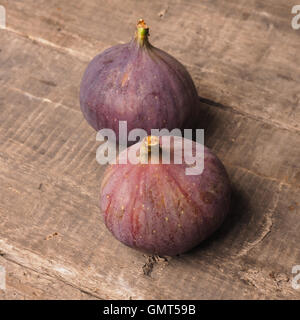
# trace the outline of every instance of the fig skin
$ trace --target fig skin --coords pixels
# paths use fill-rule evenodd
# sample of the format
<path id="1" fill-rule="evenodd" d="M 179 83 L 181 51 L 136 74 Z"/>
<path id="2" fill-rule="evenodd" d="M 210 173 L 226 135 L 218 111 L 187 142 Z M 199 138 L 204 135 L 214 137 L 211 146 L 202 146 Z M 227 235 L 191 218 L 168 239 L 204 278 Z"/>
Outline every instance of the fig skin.
<path id="1" fill-rule="evenodd" d="M 192 79 L 188 72 L 183 65 L 167 53 L 151 45 L 148 40 L 148 28 L 142 20 L 139 20 L 136 37 L 128 43 L 114 46 L 97 55 L 89 64 L 82 78 L 80 90 L 80 105 L 84 116 L 90 125 L 97 131 L 103 128 L 110 128 L 116 133 L 117 141 L 119 136 L 119 121 L 127 121 L 128 132 L 135 128 L 145 129 L 149 135 L 151 129 L 160 129 L 165 128 L 169 130 L 176 128 L 182 129 L 187 127 L 196 114 L 198 102 L 198 94 Z M 144 32 L 143 37 L 140 32 Z"/>
<path id="2" fill-rule="evenodd" d="M 228 213 L 230 203 L 231 191 L 229 179 L 223 164 L 208 148 L 204 147 L 204 169 L 201 175 L 185 175 L 185 169 L 189 166 L 185 163 L 179 164 L 130 164 L 113 164 L 106 169 L 101 186 L 100 197 L 100 205 L 106 226 L 117 239 L 126 245 L 150 254 L 167 255 L 172 256 L 186 252 L 193 248 L 213 233 L 221 225 Z M 142 142 L 128 148 L 139 147 Z M 125 149 L 119 156 L 123 156 L 126 151 Z M 195 142 L 193 142 L 193 150 L 195 151 Z"/>

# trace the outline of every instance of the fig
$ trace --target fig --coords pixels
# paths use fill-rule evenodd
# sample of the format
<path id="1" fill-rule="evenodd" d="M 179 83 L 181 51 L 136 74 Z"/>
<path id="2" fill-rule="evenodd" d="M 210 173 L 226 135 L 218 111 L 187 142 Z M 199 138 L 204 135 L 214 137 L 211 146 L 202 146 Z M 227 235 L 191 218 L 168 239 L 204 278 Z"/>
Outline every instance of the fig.
<path id="1" fill-rule="evenodd" d="M 119 121 L 127 121 L 127 134 L 131 129 L 140 128 L 146 130 L 147 134 L 151 135 L 151 129 L 165 129 L 171 130 L 175 128 L 182 129 L 187 127 L 190 120 L 195 117 L 197 111 L 198 95 L 193 80 L 183 65 L 169 54 L 151 45 L 149 41 L 149 28 L 143 20 L 139 20 L 134 38 L 128 43 L 113 46 L 96 56 L 89 64 L 83 75 L 80 88 L 80 104 L 84 117 L 93 128 L 98 131 L 103 128 L 108 128 L 114 131 L 119 142 Z"/>
<path id="2" fill-rule="evenodd" d="M 162 141 L 163 137 L 148 137 L 124 150 L 119 155 L 115 164 L 109 165 L 105 171 L 100 190 L 100 207 L 106 226 L 117 239 L 126 245 L 150 254 L 165 255 L 171 256 L 183 253 L 193 248 L 213 233 L 221 225 L 228 213 L 229 209 L 231 193 L 230 182 L 226 170 L 221 162 L 207 147 L 203 146 L 203 153 L 196 153 L 195 159 L 203 162 L 204 168 L 201 174 L 187 175 L 186 169 L 192 167 L 188 157 L 184 155 L 183 149 L 187 139 L 180 137 L 172 137 L 172 143 L 164 148 Z M 137 151 L 139 161 L 135 164 L 122 162 L 130 153 Z M 171 154 L 169 164 L 163 163 L 161 155 L 168 152 Z M 198 142 L 190 141 L 194 155 Z M 159 148 L 159 155 L 153 153 L 152 151 L 155 146 Z M 179 154 L 180 161 L 174 161 Z M 145 157 L 149 161 L 145 164 Z"/>

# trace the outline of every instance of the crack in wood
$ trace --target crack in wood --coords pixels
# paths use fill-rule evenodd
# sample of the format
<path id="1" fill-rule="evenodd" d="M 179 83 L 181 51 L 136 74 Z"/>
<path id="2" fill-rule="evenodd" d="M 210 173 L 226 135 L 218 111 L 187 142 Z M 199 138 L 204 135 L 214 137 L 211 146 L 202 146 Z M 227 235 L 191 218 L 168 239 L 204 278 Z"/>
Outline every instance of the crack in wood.
<path id="1" fill-rule="evenodd" d="M 146 263 L 142 266 L 143 274 L 150 277 L 155 267 L 156 266 L 160 264 L 167 265 L 168 265 L 168 259 L 165 257 L 160 256 L 156 255 L 152 255 L 148 256 L 144 255 L 146 258 Z"/>
<path id="2" fill-rule="evenodd" d="M 5 253 L 3 258 L 24 268 L 60 281 L 84 293 L 100 300 L 109 298 L 122 299 L 126 299 L 130 296 L 137 298 L 129 288 L 127 288 L 127 282 L 121 277 L 113 286 L 110 278 L 104 275 L 98 273 L 89 274 L 86 270 L 84 271 L 78 270 L 73 267 L 60 264 L 56 261 L 44 258 L 29 250 L 22 248 L 18 248 L 7 243 L 4 239 L 0 239 L 0 251 Z M 101 289 L 107 294 L 103 296 L 96 293 L 98 291 L 98 287 L 95 288 L 96 283 L 101 284 Z M 93 290 L 89 289 L 89 285 Z M 109 297 L 106 295 L 110 293 Z"/>
<path id="3" fill-rule="evenodd" d="M 281 272 L 277 272 L 265 270 L 257 267 L 252 267 L 246 270 L 242 270 L 239 274 L 240 280 L 248 285 L 253 287 L 265 296 L 268 292 L 273 291 L 280 292 L 285 295 L 291 294 L 292 295 L 295 293 L 291 286 L 289 278 L 287 274 Z"/>
<path id="4" fill-rule="evenodd" d="M 55 109 L 59 107 L 61 107 L 65 109 L 73 111 L 77 113 L 81 113 L 81 111 L 76 109 L 71 108 L 59 102 L 57 102 L 57 103 L 47 98 L 39 97 L 32 94 L 24 90 L 14 87 L 10 87 L 3 85 L 4 88 L 13 90 L 24 95 L 31 100 L 36 100 L 38 101 L 47 103 L 51 105 L 52 103 L 52 107 Z"/>
<path id="5" fill-rule="evenodd" d="M 236 169 L 244 171 L 252 175 L 254 175 L 261 178 L 261 179 L 266 180 L 272 181 L 278 183 L 279 185 L 283 185 L 287 186 L 292 189 L 298 189 L 300 186 L 300 185 L 296 184 L 292 184 L 287 182 L 286 181 L 277 179 L 270 176 L 266 176 L 258 173 L 254 171 L 247 168 L 242 167 L 234 164 L 232 164 L 226 161 L 224 161 L 225 166 L 227 167 L 236 168 Z"/>
<path id="6" fill-rule="evenodd" d="M 91 60 L 91 57 L 79 51 L 69 48 L 60 46 L 56 44 L 45 39 L 39 37 L 35 37 L 21 32 L 7 26 L 4 30 L 15 34 L 23 38 L 31 40 L 33 42 L 37 42 L 42 45 L 50 47 L 56 49 L 56 50 L 65 52 L 77 58 L 86 62 Z"/>
<path id="7" fill-rule="evenodd" d="M 300 129 L 298 129 L 294 127 L 289 126 L 281 122 L 274 120 L 269 119 L 267 120 L 266 118 L 257 116 L 253 114 L 248 113 L 230 106 L 225 105 L 221 103 L 217 102 L 201 97 L 199 97 L 199 101 L 210 106 L 219 108 L 226 111 L 230 111 L 236 114 L 250 118 L 257 121 L 262 122 L 277 128 L 291 132 L 299 134 L 300 133 Z"/>
<path id="8" fill-rule="evenodd" d="M 273 208 L 272 208 L 266 213 L 265 218 L 266 221 L 262 231 L 260 235 L 254 241 L 250 242 L 248 242 L 246 246 L 237 254 L 237 257 L 241 257 L 246 255 L 253 249 L 258 245 L 271 233 L 273 225 L 273 217 L 274 213 L 276 210 L 279 202 L 280 196 L 280 194 L 282 190 L 283 183 L 280 183 L 278 187 L 277 194 L 276 199 L 275 197 Z"/>
<path id="9" fill-rule="evenodd" d="M 58 280 L 71 287 L 80 291 L 81 292 L 98 299 L 102 300 L 102 298 L 101 297 L 81 288 L 82 287 L 77 286 L 61 277 L 54 276 L 54 275 L 46 271 L 42 271 L 38 269 L 31 266 L 30 267 L 26 264 L 20 263 L 16 258 L 15 260 L 11 254 L 7 255 L 9 254 L 3 252 L 1 255 L 4 259 L 19 266 L 20 266 L 25 269 L 38 273 L 38 274 L 47 276 L 53 279 Z M 0 241 L 0 245 L 4 243 L 4 242 L 1 238 Z M 13 246 L 9 245 L 8 246 L 12 248 L 12 247 Z M 41 258 L 39 257 L 39 259 L 43 259 Z"/>

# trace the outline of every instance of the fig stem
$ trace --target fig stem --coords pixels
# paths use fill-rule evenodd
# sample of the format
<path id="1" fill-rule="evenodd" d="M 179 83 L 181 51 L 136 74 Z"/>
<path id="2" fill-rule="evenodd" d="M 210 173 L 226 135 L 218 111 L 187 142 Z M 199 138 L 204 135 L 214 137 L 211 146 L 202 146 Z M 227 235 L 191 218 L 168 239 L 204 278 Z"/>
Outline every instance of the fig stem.
<path id="1" fill-rule="evenodd" d="M 159 137 L 155 136 L 146 136 L 142 141 L 140 148 L 140 155 L 139 155 L 141 164 L 142 163 L 148 163 L 148 159 L 151 154 L 151 153 L 155 153 L 159 154 L 161 147 L 160 149 Z"/>
<path id="2" fill-rule="evenodd" d="M 147 25 L 143 19 L 140 19 L 137 24 L 136 39 L 139 45 L 140 46 L 144 46 L 149 44 L 148 38 L 149 34 L 149 29 Z"/>

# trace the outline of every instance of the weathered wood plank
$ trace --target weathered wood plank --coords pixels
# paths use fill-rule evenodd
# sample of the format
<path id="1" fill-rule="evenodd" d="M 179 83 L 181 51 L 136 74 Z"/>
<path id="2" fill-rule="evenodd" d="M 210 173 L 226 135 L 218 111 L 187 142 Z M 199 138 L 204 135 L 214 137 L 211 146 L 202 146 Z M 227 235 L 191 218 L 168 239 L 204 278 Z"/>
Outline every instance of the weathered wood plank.
<path id="1" fill-rule="evenodd" d="M 291 233 L 296 237 L 300 219 L 296 216 L 293 221 L 286 219 L 286 225 L 279 224 L 283 218 L 273 221 L 274 212 L 278 207 L 278 184 L 244 172 L 238 169 L 229 170 L 235 192 L 232 216 L 215 236 L 198 248 L 189 253 L 155 266 L 150 278 L 143 275 L 143 266 L 146 260 L 142 254 L 122 245 L 109 234 L 100 219 L 96 193 L 98 181 L 94 180 L 94 186 L 90 194 L 81 186 L 72 185 L 71 177 L 50 174 L 48 168 L 36 170 L 15 157 L 1 162 L 1 214 L 0 247 L 9 259 L 38 272 L 61 278 L 67 283 L 80 288 L 86 292 L 104 298 L 214 298 L 299 298 L 299 293 L 292 289 L 289 282 L 285 282 L 282 290 L 277 290 L 277 282 L 268 276 L 272 273 L 285 275 L 289 281 L 292 266 L 296 264 L 299 258 L 299 249 L 294 242 L 285 243 L 285 255 L 281 253 L 270 245 L 265 247 L 263 240 L 268 237 L 273 228 L 280 228 L 280 232 L 274 235 L 277 244 L 281 242 L 282 233 Z M 249 270 L 259 270 L 269 287 L 256 283 L 256 287 L 244 283 Z M 296 202 L 299 189 L 281 206 Z M 259 255 L 248 256 L 260 245 Z M 269 263 L 260 262 L 260 256 L 266 256 Z"/>
<path id="2" fill-rule="evenodd" d="M 96 147 L 94 131 L 86 124 L 80 112 L 78 98 L 78 87 L 85 64 L 64 53 L 57 52 L 51 48 L 33 45 L 30 41 L 6 32 L 2 37 L 6 44 L 0 55 L 0 63 L 6 66 L 0 72 L 0 82 L 9 97 L 3 105 L 4 111 L 0 116 L 1 130 L 5 131 L 6 138 L 5 147 L 13 148 L 11 142 L 8 138 L 17 140 L 22 143 L 19 148 L 21 153 L 25 142 L 29 146 L 43 155 L 55 156 L 57 160 L 66 158 L 68 169 L 65 162 L 61 162 L 66 170 L 73 170 L 80 166 L 90 166 L 93 162 L 93 158 Z M 299 177 L 300 167 L 299 159 L 300 149 L 298 133 L 275 127 L 222 107 L 208 106 L 204 102 L 201 107 L 203 117 L 198 125 L 205 128 L 206 138 L 206 143 L 216 151 L 221 158 L 228 164 L 245 168 L 263 176 L 276 179 L 287 183 L 299 185 L 300 181 Z M 78 146 L 81 138 L 86 144 L 83 150 L 79 149 L 76 155 L 68 152 Z M 40 81 L 32 81 L 33 77 L 55 82 L 57 86 L 51 86 Z M 53 70 L 55 77 L 48 77 L 49 70 Z M 57 130 L 57 125 L 62 125 L 63 130 Z M 21 47 L 24 51 L 13 50 L 17 47 Z M 12 102 L 17 105 L 13 108 L 8 104 Z M 24 94 L 28 102 L 23 104 Z M 81 158 L 89 156 L 85 161 Z M 12 64 L 8 61 L 14 61 L 12 70 Z M 60 160 L 55 163 L 60 166 Z M 47 59 L 40 58 L 47 55 Z M 31 150 L 27 150 L 31 156 Z M 17 76 L 22 73 L 22 77 Z M 88 152 L 93 149 L 93 153 Z"/>
<path id="3" fill-rule="evenodd" d="M 36 46 L 29 40 L 10 33 L 4 33 L 4 49 L 1 54 L 0 63 L 5 66 L 1 74 L 2 79 L 0 97 L 1 104 L 0 133 L 1 200 L 0 247 L 8 259 L 40 273 L 61 279 L 66 283 L 99 298 L 264 298 L 299 298 L 299 293 L 290 287 L 291 267 L 299 260 L 299 246 L 295 248 L 293 241 L 285 243 L 289 258 L 279 259 L 279 251 L 273 251 L 263 244 L 272 236 L 272 243 L 280 243 L 283 232 L 298 240 L 299 215 L 290 221 L 281 208 L 296 204 L 299 188 L 299 160 L 298 133 L 275 127 L 225 108 L 219 108 L 206 104 L 202 105 L 206 126 L 206 142 L 226 164 L 233 182 L 234 200 L 232 215 L 217 235 L 192 252 L 155 265 L 150 278 L 143 274 L 143 267 L 147 260 L 142 254 L 124 246 L 111 237 L 101 221 L 98 205 L 98 192 L 104 168 L 98 165 L 95 160 L 96 141 L 95 134 L 84 121 L 80 112 L 69 101 L 74 98 L 70 91 L 63 103 L 52 102 L 49 98 L 61 97 L 62 93 L 80 81 L 80 72 L 70 72 L 66 78 L 65 73 L 69 66 L 78 71 L 84 68 L 84 63 L 66 53 L 44 46 Z M 42 82 L 37 82 L 26 88 L 31 90 L 29 95 L 20 84 L 28 82 L 31 77 L 54 81 L 46 77 L 50 67 L 56 70 L 55 79 L 57 86 L 50 86 Z M 277 275 L 284 275 L 289 278 L 279 288 Z M 260 286 L 257 279 L 263 279 L 262 284 L 268 284 Z M 22 78 L 17 77 L 18 71 L 22 74 Z M 40 61 L 39 56 L 48 57 Z M 280 231 L 272 233 L 277 227 Z M 12 68 L 13 76 L 9 75 Z"/>
<path id="4" fill-rule="evenodd" d="M 260 268 L 267 265 L 271 268 L 285 270 L 299 264 L 300 258 L 299 240 L 297 235 L 299 232 L 300 225 L 299 221 L 300 207 L 299 196 L 300 188 L 292 189 L 282 184 L 275 193 L 274 201 L 274 205 L 268 213 L 269 217 L 269 227 L 270 231 L 267 235 L 264 240 L 251 249 L 251 251 L 244 250 L 240 253 L 245 257 L 244 261 L 251 264 L 255 261 L 256 268 Z M 289 277 L 289 272 L 280 275 L 281 281 L 285 282 Z M 257 286 L 263 287 L 263 284 L 258 284 L 259 276 L 255 284 Z"/>
<path id="5" fill-rule="evenodd" d="M 6 286 L 5 290 L 0 290 L 0 300 L 29 300 L 53 299 L 66 299 L 83 300 L 97 299 L 96 297 L 86 293 L 75 287 L 68 285 L 56 277 L 52 277 L 46 274 L 41 274 L 41 272 L 35 272 L 30 268 L 26 268 L 16 263 L 10 261 L 0 256 L 0 265 L 6 269 Z"/>
<path id="6" fill-rule="evenodd" d="M 162 3 L 158 1 L 103 1 L 78 1 L 72 4 L 68 1 L 55 0 L 51 1 L 38 1 L 28 0 L 24 2 L 3 0 L 8 13 L 7 24 L 10 31 L 27 36 L 44 45 L 50 45 L 59 50 L 63 50 L 78 58 L 87 61 L 100 51 L 114 44 L 128 41 L 132 35 L 136 19 L 142 16 L 147 19 L 151 27 L 151 38 L 154 44 L 168 51 L 184 63 L 192 74 L 201 97 L 205 98 L 261 119 L 269 123 L 299 132 L 300 112 L 299 104 L 300 58 L 298 54 L 300 46 L 299 41 L 299 33 L 291 28 L 291 11 L 294 1 L 255 1 L 220 0 L 210 1 L 169 1 Z M 165 10 L 163 18 L 159 13 Z"/>
<path id="7" fill-rule="evenodd" d="M 300 263 L 299 236 L 299 204 L 300 172 L 299 113 L 297 93 L 299 78 L 296 32 L 290 30 L 289 1 L 277 3 L 252 1 L 212 1 L 170 2 L 167 12 L 162 19 L 157 14 L 164 6 L 157 2 L 151 3 L 125 1 L 118 11 L 119 1 L 105 2 L 100 10 L 96 10 L 102 2 L 41 1 L 37 3 L 29 0 L 24 3 L 3 1 L 8 11 L 8 30 L 1 30 L 0 77 L 0 245 L 3 255 L 0 262 L 12 270 L 8 297 L 25 298 L 33 297 L 35 291 L 41 298 L 53 298 L 57 287 L 63 288 L 65 296 L 87 298 L 170 298 L 181 299 L 282 298 L 300 299 L 300 292 L 291 288 L 291 267 Z M 99 50 L 130 37 L 130 31 L 125 28 L 115 29 L 116 21 L 129 24 L 144 13 L 147 8 L 153 31 L 153 42 L 176 56 L 188 66 L 194 77 L 201 96 L 203 115 L 200 126 L 205 128 L 206 144 L 213 149 L 226 165 L 233 184 L 234 198 L 231 216 L 217 234 L 193 251 L 179 257 L 156 261 L 149 276 L 143 275 L 148 259 L 142 254 L 124 246 L 112 237 L 101 222 L 98 204 L 98 192 L 104 168 L 95 162 L 96 143 L 94 132 L 85 122 L 79 110 L 78 89 L 82 73 L 89 59 Z M 31 270 L 30 285 L 22 276 L 22 269 Z M 50 292 L 43 291 L 45 283 L 50 283 Z M 209 28 L 210 21 L 216 21 L 214 28 Z M 183 48 L 178 45 L 183 42 L 187 45 Z"/>

